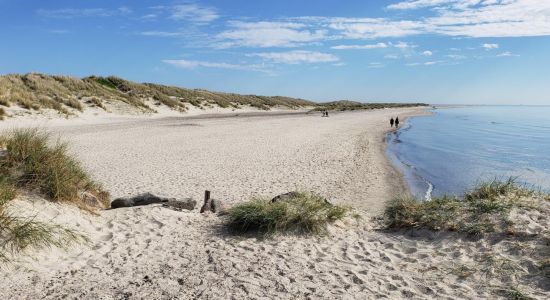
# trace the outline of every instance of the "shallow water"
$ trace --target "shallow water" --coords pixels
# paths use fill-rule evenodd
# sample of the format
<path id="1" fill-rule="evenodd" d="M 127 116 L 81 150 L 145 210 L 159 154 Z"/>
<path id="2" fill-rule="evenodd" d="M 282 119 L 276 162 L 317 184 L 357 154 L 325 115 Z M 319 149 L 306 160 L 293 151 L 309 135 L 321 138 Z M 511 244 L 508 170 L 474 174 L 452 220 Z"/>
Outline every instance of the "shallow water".
<path id="1" fill-rule="evenodd" d="M 435 109 L 432 116 L 416 117 L 410 119 L 399 131 L 388 136 L 388 152 L 393 161 L 404 173 L 414 195 L 422 198 L 434 195 L 450 194 L 459 196 L 480 181 L 497 178 L 518 177 L 518 181 L 550 191 L 550 106 L 476 106 L 471 107 Z"/>

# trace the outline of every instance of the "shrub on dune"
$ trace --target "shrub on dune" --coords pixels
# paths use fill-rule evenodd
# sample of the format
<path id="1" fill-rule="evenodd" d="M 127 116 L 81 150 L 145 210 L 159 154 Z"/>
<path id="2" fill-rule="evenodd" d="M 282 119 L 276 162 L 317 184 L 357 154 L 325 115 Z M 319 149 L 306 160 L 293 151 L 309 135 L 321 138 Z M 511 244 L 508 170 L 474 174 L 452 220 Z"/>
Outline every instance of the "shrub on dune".
<path id="1" fill-rule="evenodd" d="M 343 218 L 348 210 L 346 207 L 331 204 L 321 197 L 317 195 L 305 193 L 294 193 L 293 196 L 287 199 L 275 202 L 264 199 L 256 199 L 236 205 L 228 210 L 228 225 L 231 231 L 239 233 L 250 232 L 259 232 L 269 235 L 288 232 L 321 234 L 325 232 L 327 224 Z"/>

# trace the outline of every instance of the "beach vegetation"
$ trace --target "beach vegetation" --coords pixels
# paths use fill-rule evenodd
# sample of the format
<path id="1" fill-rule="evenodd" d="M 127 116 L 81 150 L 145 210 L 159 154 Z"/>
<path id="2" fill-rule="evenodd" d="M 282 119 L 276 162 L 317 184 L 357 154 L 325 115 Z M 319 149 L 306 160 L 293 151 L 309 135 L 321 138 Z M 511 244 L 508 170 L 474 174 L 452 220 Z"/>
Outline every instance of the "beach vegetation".
<path id="1" fill-rule="evenodd" d="M 250 201 L 238 204 L 229 209 L 227 216 L 227 224 L 230 230 L 235 233 L 258 232 L 268 235 L 284 233 L 322 234 L 326 232 L 327 225 L 346 216 L 348 208 L 343 206 L 331 204 L 322 197 L 318 195 L 307 193 L 296 193 L 288 199 L 272 202 L 266 199 L 254 199 Z"/>
<path id="2" fill-rule="evenodd" d="M 487 233 L 514 233 L 510 228 L 513 223 L 509 220 L 510 211 L 514 208 L 522 207 L 527 205 L 521 199 L 535 194 L 535 191 L 517 183 L 515 178 L 510 178 L 506 180 L 495 180 L 481 183 L 465 194 L 463 198 L 449 196 L 435 197 L 427 201 L 423 201 L 408 197 L 398 197 L 387 203 L 384 214 L 385 224 L 388 228 L 398 229 L 403 228 L 424 228 L 432 230 L 442 230 L 463 232 L 471 236 L 480 236 Z"/>
<path id="3" fill-rule="evenodd" d="M 12 182 L 19 188 L 40 192 L 50 200 L 56 202 L 69 202 L 85 208 L 87 205 L 83 198 L 84 193 L 90 194 L 97 198 L 106 208 L 109 203 L 108 193 L 103 190 L 100 185 L 93 181 L 77 160 L 68 154 L 68 144 L 58 140 L 54 141 L 48 133 L 35 128 L 28 129 L 16 129 L 3 135 L 1 141 L 4 151 L 0 160 L 0 171 L 3 177 Z"/>
<path id="4" fill-rule="evenodd" d="M 80 79 L 68 76 L 47 75 L 38 73 L 31 73 L 27 74 L 12 74 L 0 76 L 0 105 L 8 106 L 17 105 L 30 110 L 52 109 L 64 115 L 72 115 L 76 111 L 82 111 L 86 109 L 86 104 L 93 106 L 101 107 L 96 101 L 89 103 L 81 99 L 88 97 L 93 97 L 111 103 L 121 102 L 145 112 L 153 112 L 154 110 L 146 104 L 150 99 L 179 111 L 185 111 L 189 105 L 201 108 L 215 106 L 226 108 L 248 106 L 263 110 L 268 110 L 276 106 L 294 109 L 301 108 L 340 110 L 371 109 L 379 108 L 415 106 L 419 104 L 409 104 L 375 103 L 369 104 L 347 101 L 343 101 L 321 104 L 302 99 L 278 96 L 242 95 L 231 93 L 213 92 L 200 89 L 191 89 L 148 83 L 137 83 L 113 76 L 104 77 L 96 76 L 91 76 Z"/>
<path id="5" fill-rule="evenodd" d="M 87 238 L 79 232 L 60 225 L 37 221 L 34 216 L 20 216 L 15 209 L 10 209 L 10 204 L 21 192 L 40 193 L 49 201 L 71 203 L 83 209 L 93 210 L 83 198 L 83 192 L 96 197 L 97 201 L 106 207 L 109 203 L 109 195 L 98 184 L 91 180 L 89 176 L 75 159 L 68 154 L 67 144 L 59 141 L 53 141 L 48 133 L 35 129 L 18 129 L 4 134 L 0 138 L 0 143 L 3 149 L 0 155 L 0 263 L 10 262 L 14 256 L 24 253 L 28 250 L 54 247 L 65 248 L 75 243 L 82 243 L 87 242 Z"/>

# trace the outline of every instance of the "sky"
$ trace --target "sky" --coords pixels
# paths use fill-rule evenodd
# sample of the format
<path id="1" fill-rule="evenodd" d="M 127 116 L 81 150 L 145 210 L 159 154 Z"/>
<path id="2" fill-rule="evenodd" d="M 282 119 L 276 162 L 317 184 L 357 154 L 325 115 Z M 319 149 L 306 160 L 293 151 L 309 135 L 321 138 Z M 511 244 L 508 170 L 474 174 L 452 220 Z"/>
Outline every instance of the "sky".
<path id="1" fill-rule="evenodd" d="M 93 0 L 84 1 L 62 0 L 0 0 L 0 74 L 36 72 L 82 77 L 92 75 L 114 75 L 130 80 L 246 94 L 291 96 L 320 101 L 347 99 L 368 102 L 423 102 L 441 104 L 505 104 L 550 105 L 550 0 L 276 0 L 254 0 L 141 1 Z"/>

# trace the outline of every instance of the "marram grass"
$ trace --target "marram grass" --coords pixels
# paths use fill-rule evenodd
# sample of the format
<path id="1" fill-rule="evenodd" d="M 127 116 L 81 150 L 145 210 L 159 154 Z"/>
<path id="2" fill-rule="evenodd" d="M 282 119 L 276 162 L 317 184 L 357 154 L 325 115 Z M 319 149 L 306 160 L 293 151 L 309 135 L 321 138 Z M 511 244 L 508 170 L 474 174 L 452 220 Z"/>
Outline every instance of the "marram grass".
<path id="1" fill-rule="evenodd" d="M 348 208 L 330 203 L 318 195 L 306 193 L 298 193 L 295 197 L 285 200 L 273 203 L 265 199 L 256 199 L 236 205 L 229 209 L 227 219 L 227 224 L 230 230 L 235 233 L 258 232 L 268 235 L 272 235 L 280 233 L 290 233 L 319 234 L 326 233 L 326 225 L 342 218 L 346 215 Z"/>
<path id="2" fill-rule="evenodd" d="M 520 198 L 533 195 L 538 192 L 516 183 L 515 178 L 510 178 L 504 181 L 495 180 L 478 184 L 475 188 L 465 194 L 463 198 L 445 196 L 434 198 L 428 201 L 420 201 L 416 199 L 405 197 L 396 198 L 387 204 L 384 213 L 386 226 L 393 229 L 406 228 L 426 228 L 432 230 L 443 230 L 464 232 L 472 236 L 478 236 L 486 233 L 501 232 L 506 232 L 509 214 L 512 209 L 521 205 Z"/>
<path id="3" fill-rule="evenodd" d="M 83 202 L 82 193 L 85 192 L 95 196 L 106 206 L 109 202 L 108 195 L 99 185 L 93 182 L 77 161 L 67 153 L 67 144 L 56 142 L 52 142 L 48 134 L 37 129 L 17 129 L 1 136 L 0 140 L 3 149 L 0 155 L 0 263 L 10 263 L 14 257 L 32 250 L 54 247 L 65 248 L 75 243 L 87 242 L 87 238 L 79 232 L 64 227 L 60 225 L 37 221 L 32 217 L 21 217 L 9 208 L 10 203 L 22 189 L 43 194 L 45 198 L 55 202 L 67 202 L 75 204 L 80 207 L 88 209 L 87 204 Z"/>
<path id="4" fill-rule="evenodd" d="M 20 187 L 41 192 L 49 199 L 56 202 L 71 202 L 83 206 L 82 192 L 87 192 L 97 197 L 105 207 L 109 204 L 108 193 L 102 190 L 100 186 L 92 180 L 77 160 L 69 155 L 67 149 L 68 144 L 58 141 L 52 142 L 49 134 L 38 129 L 33 128 L 29 129 L 19 129 L 9 132 L 2 137 L 2 143 L 6 150 L 0 161 L 0 166 L 3 176 L 10 179 Z"/>

